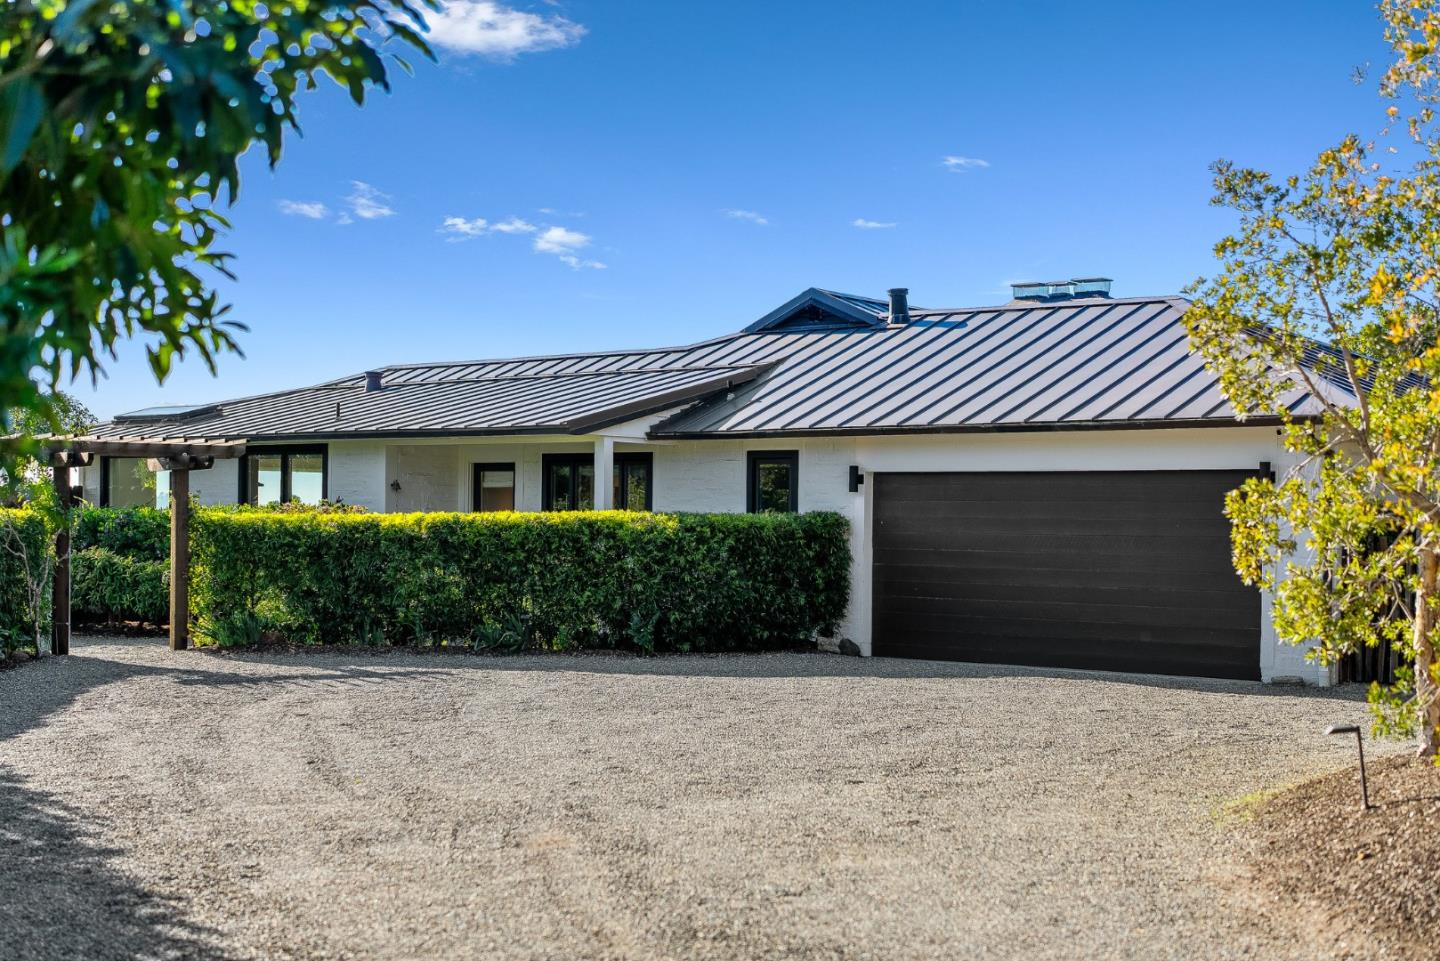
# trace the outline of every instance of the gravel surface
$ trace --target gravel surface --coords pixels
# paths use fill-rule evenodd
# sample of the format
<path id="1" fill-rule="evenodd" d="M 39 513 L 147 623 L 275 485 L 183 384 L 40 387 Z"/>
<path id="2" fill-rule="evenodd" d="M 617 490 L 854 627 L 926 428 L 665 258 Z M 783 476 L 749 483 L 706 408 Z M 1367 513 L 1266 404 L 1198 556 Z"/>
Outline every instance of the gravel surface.
<path id="1" fill-rule="evenodd" d="M 632 959 L 1264 959 L 1386 958 L 1385 949 L 1316 923 L 1312 909 L 1276 904 L 1247 879 L 1226 801 L 1347 765 L 1354 745 L 1319 734 L 1325 724 L 1363 718 L 1358 692 L 798 654 L 640 659 L 601 656 L 484 658 L 431 655 L 169 653 L 160 639 L 77 638 L 72 654 L 0 674 L 0 957 L 12 961 L 85 958 Z"/>

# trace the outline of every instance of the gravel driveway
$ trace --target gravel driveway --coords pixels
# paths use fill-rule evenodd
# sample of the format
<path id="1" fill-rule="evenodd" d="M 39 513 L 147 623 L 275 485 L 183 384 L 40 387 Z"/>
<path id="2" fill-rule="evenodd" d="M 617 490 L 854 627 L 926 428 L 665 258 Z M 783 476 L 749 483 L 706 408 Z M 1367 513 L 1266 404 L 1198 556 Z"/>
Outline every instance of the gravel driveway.
<path id="1" fill-rule="evenodd" d="M 1308 908 L 1269 903 L 1243 877 L 1218 812 L 1226 800 L 1350 763 L 1353 746 L 1319 735 L 1323 725 L 1364 716 L 1358 692 L 794 654 L 673 658 L 170 654 L 160 639 L 78 638 L 72 656 L 0 674 L 0 957 L 12 960 L 85 958 L 586 959 L 1259 958 L 1273 961 L 1371 956 L 1363 945 L 1343 945 Z"/>

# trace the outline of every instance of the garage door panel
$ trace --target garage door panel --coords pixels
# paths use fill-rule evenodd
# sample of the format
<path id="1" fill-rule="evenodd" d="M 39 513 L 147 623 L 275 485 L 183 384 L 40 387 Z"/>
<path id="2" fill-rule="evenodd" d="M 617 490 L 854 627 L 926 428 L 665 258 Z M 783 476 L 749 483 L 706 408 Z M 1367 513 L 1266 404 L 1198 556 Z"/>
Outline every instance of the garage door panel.
<path id="1" fill-rule="evenodd" d="M 905 585 L 951 585 L 964 588 L 991 586 L 1009 588 L 1060 590 L 1070 588 L 1094 589 L 1097 580 L 1094 569 L 1081 570 L 1051 567 L 1046 568 L 1015 566 L 1000 567 L 948 566 L 936 563 L 895 564 L 875 564 L 874 573 L 876 584 L 896 588 Z M 1133 569 L 1133 559 L 1130 563 L 1105 572 L 1104 589 L 1166 590 L 1174 588 L 1175 573 L 1151 568 L 1141 570 Z M 1219 592 L 1249 592 L 1231 570 L 1211 572 L 1185 572 L 1187 589 L 1202 593 Z"/>
<path id="2" fill-rule="evenodd" d="M 1234 578 L 1233 568 L 1220 568 L 1212 558 L 1179 552 L 1173 552 L 1161 557 L 1137 558 L 1133 556 L 1115 556 L 1100 554 L 1072 554 L 1041 558 L 1016 552 L 974 552 L 957 548 L 920 551 L 894 550 L 877 546 L 874 553 L 877 564 L 889 567 L 920 566 L 954 570 L 1005 571 L 1049 570 L 1060 564 L 1069 565 L 1060 569 L 1072 572 L 1090 572 L 1095 575 L 1131 572 L 1147 572 L 1169 576 L 1185 574 L 1221 574 Z M 1083 565 L 1076 562 L 1083 558 Z"/>
<path id="3" fill-rule="evenodd" d="M 1121 530 L 1110 535 L 1078 534 L 1061 531 L 1052 534 L 998 531 L 967 530 L 962 542 L 957 542 L 953 532 L 933 524 L 929 526 L 915 525 L 906 530 L 894 530 L 896 534 L 903 535 L 910 549 L 958 550 L 1020 554 L 1033 559 L 1043 558 L 1044 554 L 1104 554 L 1130 556 L 1149 556 L 1170 553 L 1190 554 L 1205 558 L 1214 566 L 1217 556 L 1228 556 L 1230 541 L 1227 531 L 1220 531 L 1210 535 L 1184 533 L 1174 534 L 1163 531 L 1132 532 Z"/>
<path id="4" fill-rule="evenodd" d="M 898 646 L 889 656 L 940 660 L 959 660 L 977 663 L 1110 671 L 1133 671 L 1134 654 L 1128 650 L 1103 651 L 1089 650 L 1057 650 L 1049 645 L 1032 645 L 1006 638 L 981 639 L 972 644 L 945 646 L 950 635 L 932 638 L 917 637 L 908 644 Z M 1207 649 L 1195 649 L 1176 643 L 1151 653 L 1147 661 L 1149 673 L 1253 680 L 1252 672 L 1227 658 L 1217 658 Z"/>
<path id="5" fill-rule="evenodd" d="M 924 599 L 942 599 L 959 604 L 1000 604 L 1012 611 L 1017 604 L 1032 605 L 1039 596 L 1047 603 L 1122 608 L 1130 610 L 1149 608 L 1186 614 L 1210 614 L 1220 608 L 1225 616 L 1235 616 L 1224 609 L 1236 591 L 1227 590 L 1211 591 L 1170 588 L 1063 586 L 1051 583 L 981 584 L 963 581 L 919 581 L 908 579 L 892 581 L 877 576 L 876 585 L 890 603 L 901 601 L 912 602 Z M 1240 620 L 1241 626 L 1248 626 L 1248 621 Z"/>
<path id="6" fill-rule="evenodd" d="M 1233 471 L 1116 471 L 1110 472 L 1015 472 L 881 474 L 880 477 L 905 478 L 903 487 L 892 485 L 886 496 L 889 503 L 962 501 L 1020 503 L 1049 501 L 1074 503 L 1091 502 L 1185 503 L 1211 497 L 1212 482 L 1229 483 L 1229 478 L 1239 478 L 1226 489 L 1232 489 L 1252 473 Z M 953 478 L 967 478 L 962 485 L 955 484 Z M 1021 478 L 1038 478 L 1040 481 L 1016 481 Z"/>
<path id="7" fill-rule="evenodd" d="M 1045 621 L 987 617 L 968 617 L 960 619 L 943 615 L 907 611 L 893 613 L 895 625 L 903 630 L 897 636 L 909 641 L 911 634 L 947 638 L 950 643 L 961 649 L 973 637 L 978 644 L 989 638 L 1010 638 L 1017 642 L 1045 642 L 1068 653 L 1078 649 L 1082 651 L 1131 650 L 1153 656 L 1155 649 L 1175 644 L 1192 645 L 1221 652 L 1251 636 L 1245 629 L 1205 627 L 1156 628 L 1144 625 L 1081 622 L 1077 621 L 1062 625 Z"/>
<path id="8" fill-rule="evenodd" d="M 1224 524 L 1225 520 L 1209 499 L 1191 501 L 1162 500 L 1141 501 L 1112 499 L 1083 501 L 1086 506 L 1083 515 L 1077 515 L 1075 505 L 1082 502 L 1061 498 L 1024 502 L 1023 511 L 1013 512 L 1013 516 L 1063 523 L 1086 519 L 1098 519 L 1121 524 L 1156 524 L 1199 521 Z M 986 521 L 994 518 L 994 499 L 957 501 L 937 500 L 929 501 L 915 500 L 893 503 L 888 501 L 876 506 L 876 518 L 903 524 L 918 515 L 917 506 L 923 504 L 926 516 L 945 520 Z"/>
<path id="9" fill-rule="evenodd" d="M 1186 626 L 1202 615 L 1207 628 L 1250 630 L 1253 626 L 1247 612 L 1212 603 L 1210 611 L 1198 606 L 1178 608 L 1164 606 L 1097 602 L 1064 602 L 1046 598 L 1029 602 L 944 596 L 916 596 L 903 598 L 889 597 L 875 607 L 876 613 L 893 614 L 908 613 L 942 616 L 956 619 L 989 618 L 997 622 L 1027 620 L 1057 624 L 1056 635 L 1064 635 L 1071 625 L 1081 623 L 1143 626 L 1158 633 Z"/>
<path id="10" fill-rule="evenodd" d="M 875 474 L 874 583 L 874 651 L 878 654 L 1230 677 L 1258 676 L 1259 594 L 1242 584 L 1231 568 L 1229 527 L 1222 513 L 1224 494 L 1240 484 L 1251 472 L 1152 472 Z"/>
<path id="11" fill-rule="evenodd" d="M 993 535 L 1001 539 L 1038 536 L 1045 537 L 1087 538 L 1091 540 L 1110 540 L 1117 537 L 1197 537 L 1229 541 L 1228 521 L 1213 516 L 1188 518 L 1143 519 L 1128 518 L 1118 519 L 1090 515 L 1059 518 L 1028 516 L 998 516 L 992 511 L 987 516 L 970 518 L 948 518 L 936 514 L 898 518 L 888 522 L 894 532 L 922 535 L 935 532 L 937 525 L 963 525 L 969 536 Z"/>

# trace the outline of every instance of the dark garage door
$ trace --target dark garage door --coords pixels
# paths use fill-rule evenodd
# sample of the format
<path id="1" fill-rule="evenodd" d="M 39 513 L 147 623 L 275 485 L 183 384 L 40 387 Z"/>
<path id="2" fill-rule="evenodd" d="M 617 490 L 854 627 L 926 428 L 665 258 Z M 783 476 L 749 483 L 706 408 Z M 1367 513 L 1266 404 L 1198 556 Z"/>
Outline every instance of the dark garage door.
<path id="1" fill-rule="evenodd" d="M 1253 473 L 1240 471 L 1165 471 L 1161 472 L 901 473 L 875 475 L 873 652 L 877 655 L 1251 679 L 1259 677 L 1260 598 L 1257 590 L 1243 586 L 1230 564 L 1228 521 L 1222 516 L 1223 496 Z"/>

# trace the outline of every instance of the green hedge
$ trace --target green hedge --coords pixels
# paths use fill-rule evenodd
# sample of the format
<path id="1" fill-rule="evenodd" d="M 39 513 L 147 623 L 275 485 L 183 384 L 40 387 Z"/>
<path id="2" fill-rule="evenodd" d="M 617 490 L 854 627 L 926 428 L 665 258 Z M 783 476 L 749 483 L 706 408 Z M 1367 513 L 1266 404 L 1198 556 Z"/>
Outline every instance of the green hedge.
<path id="1" fill-rule="evenodd" d="M 168 561 L 140 559 L 123 555 L 102 547 L 90 547 L 72 552 L 72 619 L 77 622 L 102 622 L 111 624 L 123 621 L 137 621 L 157 625 L 167 623 L 169 610 L 169 580 Z"/>
<path id="2" fill-rule="evenodd" d="M 38 627 L 41 634 L 48 630 L 51 580 L 49 567 L 50 547 L 46 525 L 38 514 L 30 510 L 0 509 L 0 658 L 19 647 L 34 645 Z M 44 580 L 38 626 L 30 600 L 29 581 L 32 577 Z M 31 571 L 27 577 L 26 557 Z"/>
<path id="3" fill-rule="evenodd" d="M 93 548 L 100 548 L 128 558 L 161 562 L 169 557 L 169 511 L 147 507 L 125 508 L 107 508 L 87 506 L 77 512 L 73 537 L 73 549 L 77 552 Z"/>
<path id="4" fill-rule="evenodd" d="M 268 513 L 207 509 L 192 521 L 193 603 L 200 638 L 223 644 L 255 641 L 267 631 L 300 643 L 458 643 L 493 649 L 627 647 L 648 650 L 738 650 L 790 645 L 833 630 L 847 607 L 850 563 L 847 522 L 838 515 L 670 515 L 626 512 L 366 515 Z"/>

